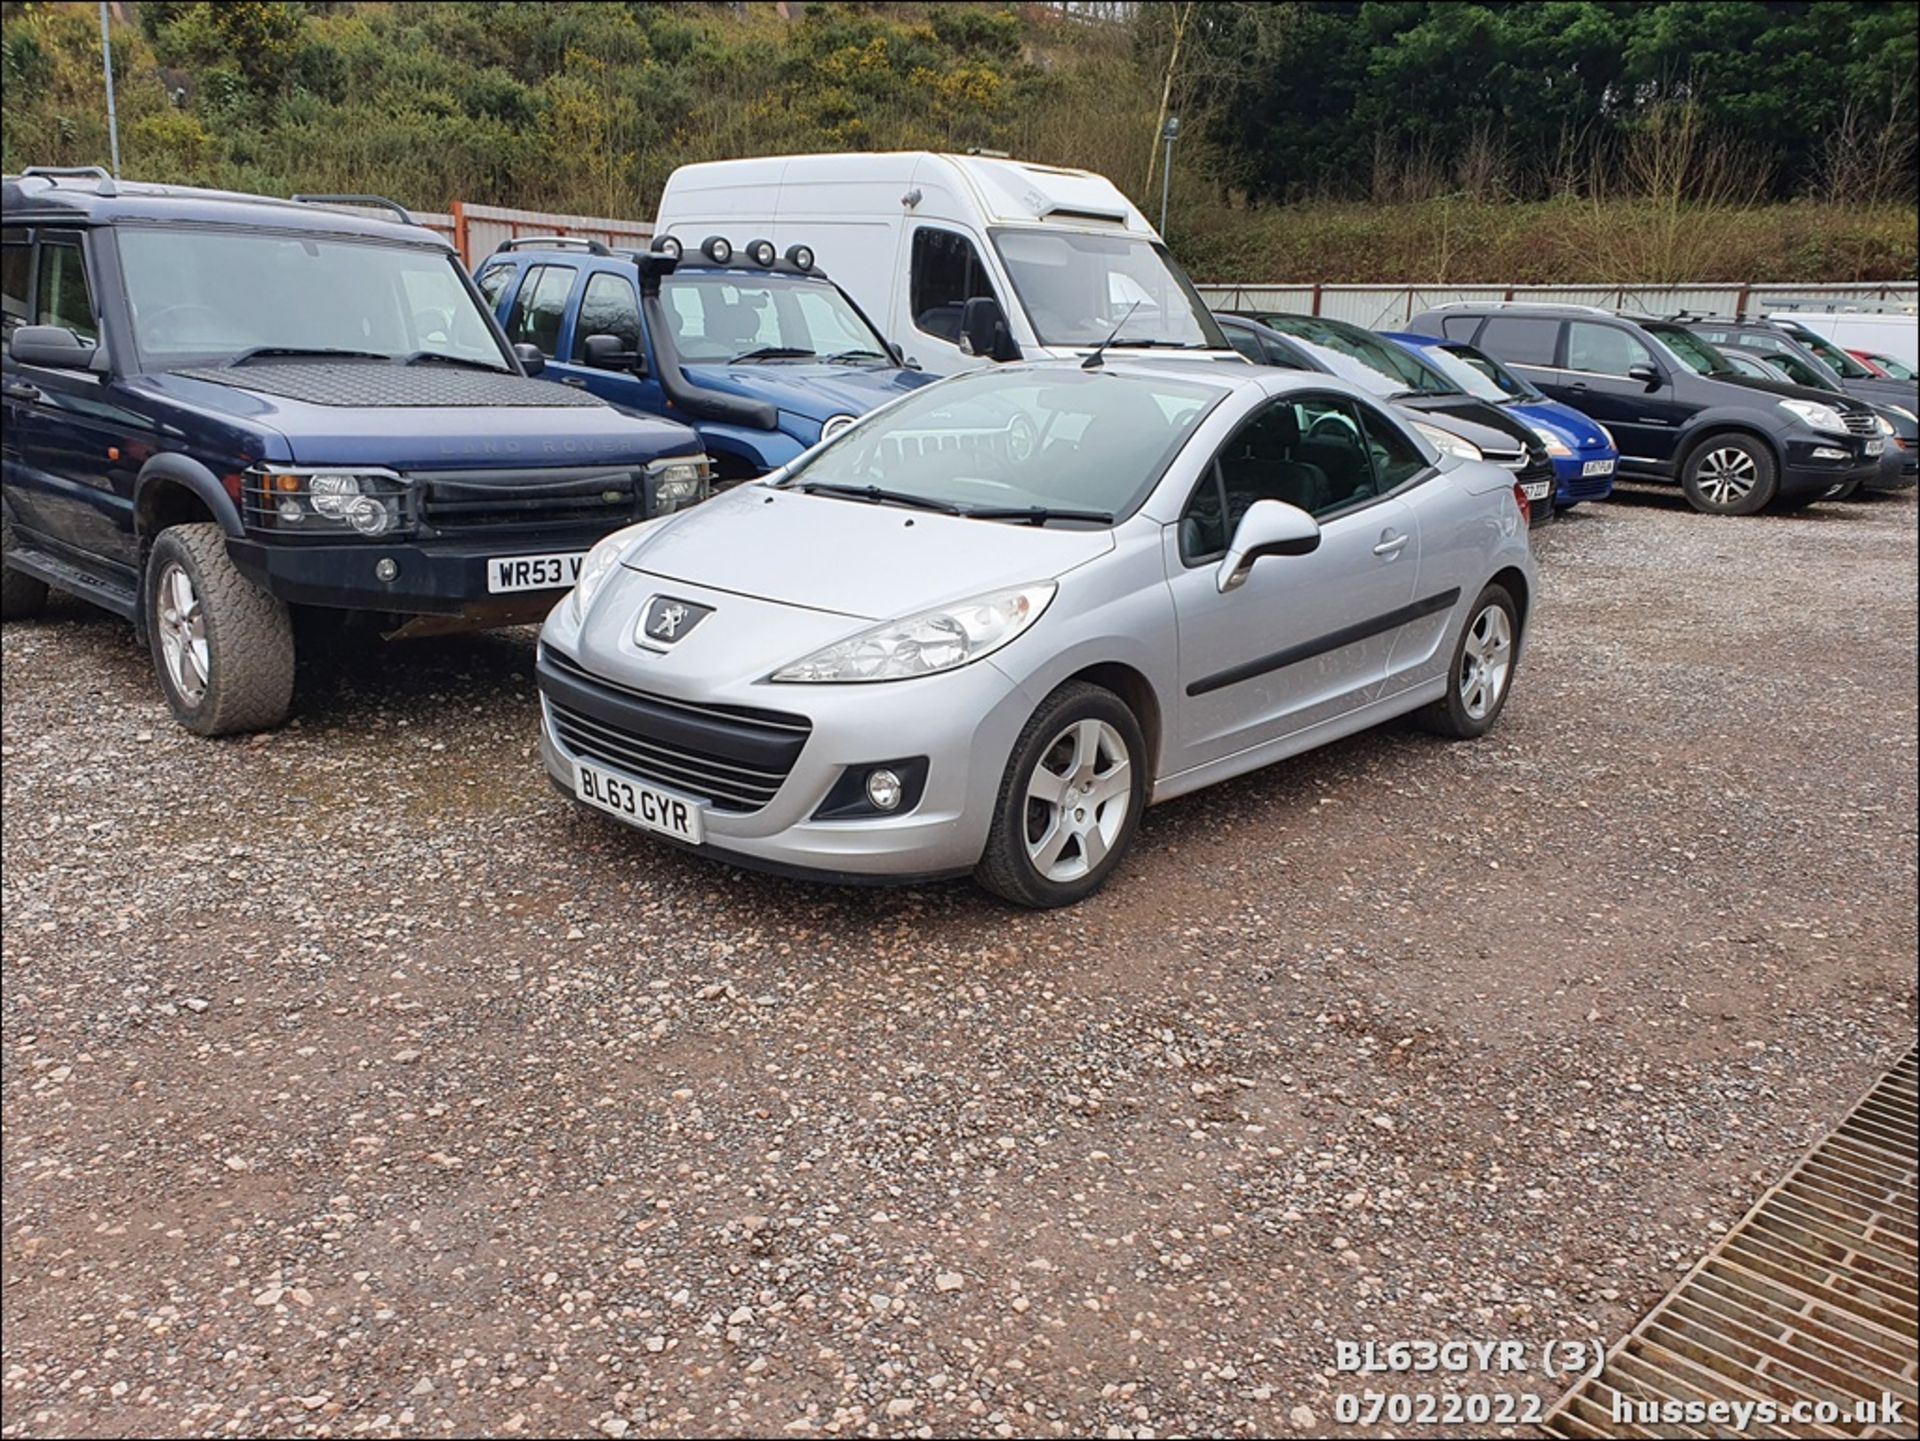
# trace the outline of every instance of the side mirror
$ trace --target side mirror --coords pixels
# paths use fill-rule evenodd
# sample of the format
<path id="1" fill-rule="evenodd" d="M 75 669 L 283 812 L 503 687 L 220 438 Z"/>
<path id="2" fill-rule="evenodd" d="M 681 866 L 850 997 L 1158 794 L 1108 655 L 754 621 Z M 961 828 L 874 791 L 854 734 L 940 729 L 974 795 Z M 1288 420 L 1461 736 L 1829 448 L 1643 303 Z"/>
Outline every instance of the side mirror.
<path id="1" fill-rule="evenodd" d="M 530 377 L 538 377 L 545 370 L 546 358 L 538 347 L 529 343 L 522 342 L 512 345 L 512 351 L 521 364 L 525 374 Z"/>
<path id="2" fill-rule="evenodd" d="M 1627 372 L 1629 378 L 1643 383 L 1650 389 L 1657 388 L 1663 383 L 1664 377 L 1661 371 L 1653 365 L 1645 362 L 1630 366 Z"/>
<path id="3" fill-rule="evenodd" d="M 1229 592 L 1244 583 L 1254 562 L 1263 556 L 1308 554 L 1317 549 L 1321 540 L 1320 528 L 1314 518 L 1302 509 L 1281 501 L 1268 499 L 1253 502 L 1236 528 L 1227 554 L 1218 570 L 1216 582 L 1219 593 Z"/>
<path id="4" fill-rule="evenodd" d="M 14 331 L 9 344 L 10 357 L 18 363 L 60 369 L 87 369 L 91 367 L 99 350 L 98 344 L 91 340 L 84 340 L 67 328 L 49 325 L 20 326 Z"/>
<path id="5" fill-rule="evenodd" d="M 1020 359 L 1019 345 L 1012 338 L 999 303 L 991 297 L 974 297 L 965 302 L 962 311 L 960 330 L 960 347 L 963 352 L 1002 362 Z"/>
<path id="6" fill-rule="evenodd" d="M 644 361 L 637 351 L 626 349 L 620 337 L 606 334 L 588 335 L 583 342 L 583 364 L 595 369 L 644 372 Z"/>

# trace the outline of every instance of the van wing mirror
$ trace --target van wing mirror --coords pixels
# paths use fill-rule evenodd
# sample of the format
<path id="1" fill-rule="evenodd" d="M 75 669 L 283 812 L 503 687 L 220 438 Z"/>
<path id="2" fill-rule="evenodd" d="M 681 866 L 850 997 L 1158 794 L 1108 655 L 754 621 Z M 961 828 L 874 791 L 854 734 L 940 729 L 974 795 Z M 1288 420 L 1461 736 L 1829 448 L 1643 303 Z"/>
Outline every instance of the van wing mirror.
<path id="1" fill-rule="evenodd" d="M 1317 521 L 1304 510 L 1282 501 L 1266 499 L 1253 502 L 1236 528 L 1227 554 L 1218 569 L 1216 581 L 1218 592 L 1227 593 L 1244 583 L 1255 561 L 1265 556 L 1306 555 L 1320 546 L 1321 534 Z"/>
<path id="2" fill-rule="evenodd" d="M 545 356 L 538 347 L 530 343 L 522 342 L 512 345 L 512 351 L 528 377 L 537 377 L 544 372 L 546 361 Z"/>
<path id="3" fill-rule="evenodd" d="M 960 332 L 960 347 L 964 353 L 976 355 L 998 362 L 1017 360 L 1021 355 L 1019 347 L 1010 334 L 1004 313 L 996 299 L 986 296 L 979 296 L 966 300 L 962 309 Z"/>
<path id="4" fill-rule="evenodd" d="M 50 325 L 29 325 L 16 328 L 9 341 L 9 354 L 17 363 L 61 369 L 85 370 L 91 367 L 99 350 L 97 342 L 83 339 L 68 328 Z"/>
<path id="5" fill-rule="evenodd" d="M 1629 378 L 1644 383 L 1649 389 L 1656 388 L 1663 383 L 1664 377 L 1661 371 L 1650 363 L 1642 362 L 1629 367 L 1627 373 Z"/>

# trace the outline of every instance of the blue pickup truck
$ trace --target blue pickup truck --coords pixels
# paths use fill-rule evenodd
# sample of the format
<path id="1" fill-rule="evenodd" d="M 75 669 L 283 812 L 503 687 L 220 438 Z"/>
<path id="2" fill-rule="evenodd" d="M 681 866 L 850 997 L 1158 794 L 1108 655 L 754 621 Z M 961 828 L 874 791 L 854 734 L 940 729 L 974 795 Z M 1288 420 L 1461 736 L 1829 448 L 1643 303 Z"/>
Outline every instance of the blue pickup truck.
<path id="1" fill-rule="evenodd" d="M 391 202 L 370 197 L 267 197 L 116 181 L 102 170 L 31 170 L 5 179 L 0 211 L 4 288 L 4 483 L 0 487 L 0 616 L 32 616 L 54 586 L 129 619 L 149 645 L 160 686 L 181 724 L 204 735 L 268 728 L 292 706 L 296 615 L 332 624 L 359 613 L 393 636 L 536 621 L 573 582 L 584 554 L 610 530 L 700 501 L 711 480 L 698 435 L 684 424 L 627 413 L 591 395 L 529 377 L 542 357 L 511 347 L 448 244 Z"/>
<path id="2" fill-rule="evenodd" d="M 535 348 L 545 361 L 543 375 L 637 413 L 685 421 L 697 429 L 720 485 L 773 471 L 868 411 L 934 378 L 908 367 L 847 295 L 817 268 L 806 246 L 794 245 L 781 257 L 767 240 L 749 241 L 739 252 L 723 237 L 710 237 L 697 252 L 683 253 L 678 240 L 662 238 L 651 251 L 617 250 L 580 238 L 545 236 L 509 240 L 475 272 L 477 284 L 515 345 Z"/>

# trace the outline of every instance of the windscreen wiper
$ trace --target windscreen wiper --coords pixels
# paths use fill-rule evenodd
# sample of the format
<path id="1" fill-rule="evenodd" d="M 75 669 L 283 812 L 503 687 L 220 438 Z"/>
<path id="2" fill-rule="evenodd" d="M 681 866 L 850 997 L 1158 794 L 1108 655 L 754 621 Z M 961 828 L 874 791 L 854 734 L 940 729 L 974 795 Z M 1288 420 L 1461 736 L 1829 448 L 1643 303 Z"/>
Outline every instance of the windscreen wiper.
<path id="1" fill-rule="evenodd" d="M 850 349 L 825 357 L 827 363 L 840 363 L 854 360 L 873 359 L 887 360 L 891 358 L 882 352 L 866 349 Z"/>
<path id="2" fill-rule="evenodd" d="M 389 353 L 344 348 L 262 345 L 247 349 L 234 356 L 226 363 L 229 368 L 239 366 L 259 358 L 272 358 L 289 357 L 331 359 L 346 358 L 390 361 L 397 358 Z"/>
<path id="3" fill-rule="evenodd" d="M 822 494 L 866 501 L 877 504 L 893 504 L 936 511 L 952 515 L 971 514 L 955 504 L 934 498 L 884 489 L 873 485 L 859 486 L 822 482 L 803 482 L 792 488 L 808 494 Z"/>
<path id="4" fill-rule="evenodd" d="M 1134 338 L 1132 339 L 1116 339 L 1109 342 L 1110 348 L 1168 348 L 1185 350 L 1190 349 L 1209 349 L 1205 342 L 1181 342 L 1163 338 Z"/>
<path id="5" fill-rule="evenodd" d="M 752 350 L 732 358 L 726 364 L 737 364 L 756 360 L 788 358 L 808 358 L 816 356 L 816 352 L 810 349 L 776 346 L 769 346 Z"/>
<path id="6" fill-rule="evenodd" d="M 504 367 L 474 358 L 430 350 L 418 350 L 406 356 L 403 363 L 410 366 L 427 362 L 444 363 L 482 370 L 497 374 L 510 374 Z"/>
<path id="7" fill-rule="evenodd" d="M 1111 513 L 1086 510 L 1060 509 L 1043 506 L 1025 507 L 979 507 L 966 509 L 962 513 L 966 518 L 986 520 L 1010 520 L 1041 526 L 1055 520 L 1081 521 L 1105 525 L 1113 524 L 1114 517 Z"/>

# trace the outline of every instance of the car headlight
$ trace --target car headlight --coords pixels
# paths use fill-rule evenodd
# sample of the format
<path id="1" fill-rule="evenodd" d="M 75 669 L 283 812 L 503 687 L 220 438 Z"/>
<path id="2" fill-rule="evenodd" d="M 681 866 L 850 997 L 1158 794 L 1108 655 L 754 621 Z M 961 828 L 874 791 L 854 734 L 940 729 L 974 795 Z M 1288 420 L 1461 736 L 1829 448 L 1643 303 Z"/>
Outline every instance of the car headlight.
<path id="1" fill-rule="evenodd" d="M 647 521 L 620 529 L 603 538 L 589 552 L 582 564 L 571 594 L 575 617 L 583 621 L 595 593 L 605 579 L 619 564 L 621 557 L 637 536 L 655 522 Z"/>
<path id="2" fill-rule="evenodd" d="M 1812 429 L 1847 434 L 1847 428 L 1840 412 L 1831 406 L 1817 402 L 1798 399 L 1783 399 L 1777 402 L 1780 407 L 1801 420 Z"/>
<path id="3" fill-rule="evenodd" d="M 1445 455 L 1468 460 L 1485 460 L 1484 454 L 1479 447 L 1464 438 L 1420 421 L 1413 421 L 1411 426 L 1436 449 Z"/>
<path id="4" fill-rule="evenodd" d="M 1055 583 L 1048 581 L 989 594 L 876 626 L 823 648 L 776 671 L 769 679 L 776 682 L 805 683 L 872 682 L 905 679 L 954 669 L 993 653 L 1026 630 L 1044 611 L 1056 592 Z"/>
<path id="5" fill-rule="evenodd" d="M 704 454 L 663 458 L 646 466 L 647 514 L 651 517 L 662 516 L 698 503 L 710 494 L 711 465 Z"/>
<path id="6" fill-rule="evenodd" d="M 821 437 L 822 442 L 832 439 L 853 425 L 859 417 L 851 414 L 839 414 L 831 417 L 822 424 Z"/>
<path id="7" fill-rule="evenodd" d="M 259 528 L 321 535 L 344 530 L 368 537 L 380 537 L 403 529 L 411 518 L 412 488 L 396 472 L 380 470 L 353 471 L 264 466 L 250 472 L 243 496 L 246 523 Z"/>
<path id="8" fill-rule="evenodd" d="M 1883 416 L 1877 414 L 1874 418 L 1879 432 L 1883 437 L 1891 437 L 1897 434 L 1896 428 Z"/>
<path id="9" fill-rule="evenodd" d="M 1540 426 L 1529 427 L 1544 445 L 1549 456 L 1557 458 L 1570 458 L 1574 455 L 1572 449 L 1552 431 Z"/>

